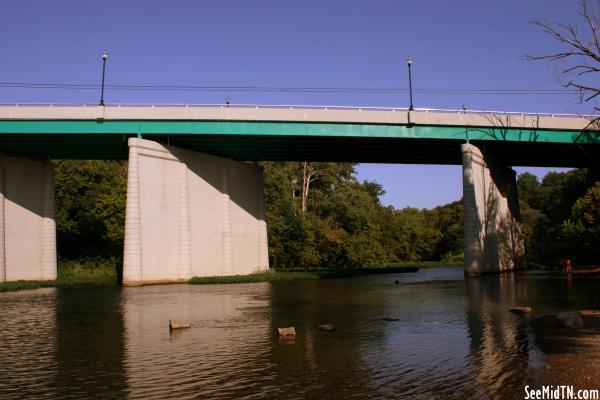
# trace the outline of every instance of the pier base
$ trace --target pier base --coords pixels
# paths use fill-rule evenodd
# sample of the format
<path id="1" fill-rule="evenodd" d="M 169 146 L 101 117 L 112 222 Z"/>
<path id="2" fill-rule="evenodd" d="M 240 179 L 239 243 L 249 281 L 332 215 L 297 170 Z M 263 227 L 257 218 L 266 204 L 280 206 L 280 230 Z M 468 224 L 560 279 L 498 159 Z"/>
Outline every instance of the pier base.
<path id="1" fill-rule="evenodd" d="M 463 163 L 463 195 L 464 217 L 464 261 L 465 275 L 474 276 L 518 269 L 524 267 L 524 244 L 520 224 L 520 218 L 516 178 L 516 173 L 510 168 L 498 162 L 488 155 L 484 155 L 479 148 L 471 144 L 463 144 L 461 147 Z"/>
<path id="2" fill-rule="evenodd" d="M 149 140 L 129 138 L 129 153 L 123 275 L 123 285 L 132 285 L 171 282 L 185 282 L 194 276 L 218 276 L 250 274 L 268 269 L 267 235 L 263 194 L 262 169 L 244 162 L 240 162 L 160 144 Z"/>
<path id="3" fill-rule="evenodd" d="M 35 161 L 30 159 L 0 155 L 0 282 L 23 280 L 54 280 L 57 276 L 56 229 L 54 216 L 55 208 L 54 183 L 54 169 L 51 161 Z"/>

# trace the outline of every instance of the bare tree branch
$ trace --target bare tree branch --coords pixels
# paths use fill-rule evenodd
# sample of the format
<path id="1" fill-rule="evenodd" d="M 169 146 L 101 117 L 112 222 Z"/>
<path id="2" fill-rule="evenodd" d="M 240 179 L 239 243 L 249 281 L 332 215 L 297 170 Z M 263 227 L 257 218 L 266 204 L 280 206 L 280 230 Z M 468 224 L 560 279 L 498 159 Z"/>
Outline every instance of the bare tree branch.
<path id="1" fill-rule="evenodd" d="M 600 37 L 599 39 L 600 24 L 598 18 L 588 10 L 588 6 L 586 1 L 582 1 L 582 13 L 579 14 L 587 21 L 589 29 L 591 30 L 594 44 L 597 51 L 600 53 Z"/>
<path id="2" fill-rule="evenodd" d="M 526 59 L 537 61 L 546 61 L 557 65 L 557 80 L 562 86 L 578 89 L 580 102 L 588 102 L 600 97 L 600 88 L 590 82 L 589 74 L 600 73 L 600 0 L 594 0 L 593 7 L 589 0 L 580 0 L 580 16 L 583 22 L 584 34 L 580 32 L 577 25 L 571 24 L 566 24 L 545 19 L 537 20 L 530 22 L 563 46 L 558 52 L 542 55 L 525 55 Z M 571 79 L 566 81 L 568 75 Z"/>

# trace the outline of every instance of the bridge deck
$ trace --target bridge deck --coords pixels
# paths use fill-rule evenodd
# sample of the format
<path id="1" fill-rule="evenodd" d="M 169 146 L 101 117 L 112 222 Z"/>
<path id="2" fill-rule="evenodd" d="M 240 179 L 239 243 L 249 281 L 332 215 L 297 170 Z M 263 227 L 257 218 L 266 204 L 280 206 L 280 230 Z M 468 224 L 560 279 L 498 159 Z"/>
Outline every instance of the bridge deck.
<path id="1" fill-rule="evenodd" d="M 449 112 L 421 110 L 328 107 L 324 108 L 301 107 L 205 106 L 0 106 L 0 152 L 42 159 L 125 159 L 127 155 L 127 138 L 133 136 L 240 160 L 291 160 L 444 164 L 461 164 L 460 144 L 469 141 L 482 147 L 510 165 L 586 167 L 593 160 L 600 161 L 600 132 L 589 124 L 591 117 L 459 111 Z"/>

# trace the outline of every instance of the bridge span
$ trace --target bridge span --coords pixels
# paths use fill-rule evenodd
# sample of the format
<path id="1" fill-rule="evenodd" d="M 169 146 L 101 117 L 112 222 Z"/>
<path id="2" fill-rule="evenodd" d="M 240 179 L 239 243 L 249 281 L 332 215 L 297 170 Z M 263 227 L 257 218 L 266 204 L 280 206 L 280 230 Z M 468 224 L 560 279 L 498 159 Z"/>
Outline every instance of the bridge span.
<path id="1" fill-rule="evenodd" d="M 514 166 L 585 167 L 600 162 L 600 133 L 593 117 L 576 115 L 482 112 L 478 111 L 349 107 L 222 105 L 0 105 L 0 281 L 56 278 L 56 245 L 52 159 L 128 159 L 128 177 L 123 275 L 125 284 L 186 281 L 193 276 L 245 274 L 268 269 L 268 252 L 261 169 L 243 161 L 316 161 L 444 164 L 463 165 L 465 225 L 465 274 L 476 275 L 523 268 L 523 248 Z"/>

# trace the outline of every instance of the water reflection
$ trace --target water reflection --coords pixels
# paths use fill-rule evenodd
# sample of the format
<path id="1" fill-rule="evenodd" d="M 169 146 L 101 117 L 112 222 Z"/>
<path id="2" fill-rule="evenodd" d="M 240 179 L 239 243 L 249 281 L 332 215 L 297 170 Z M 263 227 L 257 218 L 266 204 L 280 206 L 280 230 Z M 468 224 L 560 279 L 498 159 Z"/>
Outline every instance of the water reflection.
<path id="1" fill-rule="evenodd" d="M 44 289 L 40 290 L 6 294 L 0 292 L 0 395 L 7 398 L 39 398 L 48 397 L 49 393 L 53 393 L 53 380 L 58 366 L 54 357 L 56 348 L 55 305 L 55 289 Z"/>
<path id="2" fill-rule="evenodd" d="M 268 390 L 270 379 L 268 356 L 271 334 L 268 322 L 268 302 L 264 297 L 266 283 L 256 285 L 200 286 L 177 285 L 131 288 L 124 289 L 124 319 L 126 334 L 126 371 L 130 397 L 136 398 L 164 398 L 168 397 L 185 398 L 234 398 Z M 193 327 L 188 330 L 169 332 L 168 319 L 187 320 Z"/>
<path id="3" fill-rule="evenodd" d="M 0 294 L 0 397 L 57 398 L 251 398 L 322 398 L 326 399 L 367 398 L 459 398 L 522 397 L 524 385 L 571 383 L 592 389 L 590 382 L 600 382 L 600 347 L 597 341 L 574 337 L 550 337 L 538 334 L 523 324 L 524 318 L 508 313 L 509 306 L 528 305 L 541 312 L 600 305 L 599 279 L 574 279 L 570 282 L 561 277 L 512 274 L 464 280 L 460 269 L 422 271 L 412 274 L 364 277 L 348 279 L 209 286 L 177 285 L 116 289 L 47 290 Z M 168 327 L 169 318 L 189 321 L 192 329 L 170 333 Z M 284 341 L 275 335 L 276 327 L 295 326 L 298 336 Z M 337 326 L 334 332 L 319 331 L 318 325 L 327 323 Z M 386 315 L 398 316 L 398 321 L 381 320 Z"/>
<path id="4" fill-rule="evenodd" d="M 54 355 L 56 366 L 52 389 L 58 398 L 106 398 L 107 392 L 116 397 L 125 397 L 126 391 L 125 369 L 123 361 L 124 355 L 124 326 L 121 308 L 121 291 L 117 289 L 97 288 L 84 290 L 64 289 L 56 291 L 54 300 L 56 349 Z"/>
<path id="5" fill-rule="evenodd" d="M 475 374 L 469 389 L 476 397 L 486 396 L 511 397 L 511 393 L 517 393 L 531 380 L 528 371 L 530 360 L 535 360 L 535 353 L 530 354 L 529 339 L 524 327 L 508 310 L 511 306 L 527 304 L 522 302 L 527 298 L 527 287 L 517 274 L 505 274 L 500 276 L 486 276 L 481 278 L 465 280 L 467 307 L 467 322 L 470 341 L 470 358 Z"/>

